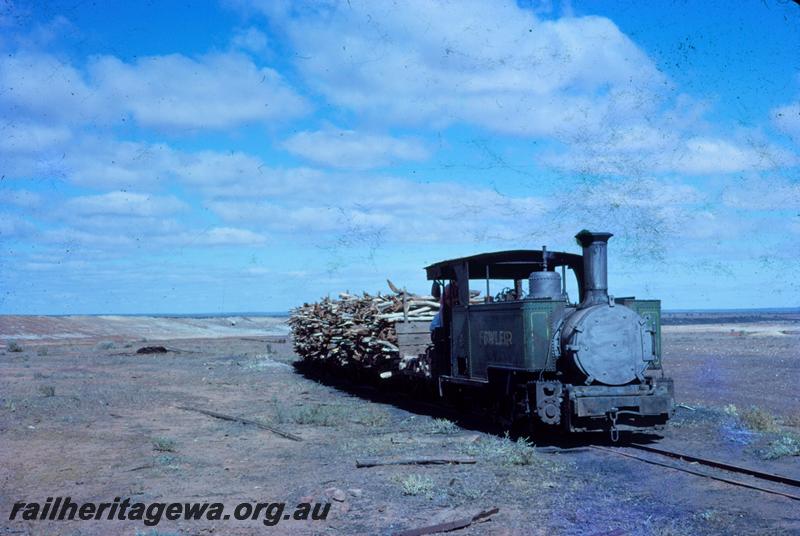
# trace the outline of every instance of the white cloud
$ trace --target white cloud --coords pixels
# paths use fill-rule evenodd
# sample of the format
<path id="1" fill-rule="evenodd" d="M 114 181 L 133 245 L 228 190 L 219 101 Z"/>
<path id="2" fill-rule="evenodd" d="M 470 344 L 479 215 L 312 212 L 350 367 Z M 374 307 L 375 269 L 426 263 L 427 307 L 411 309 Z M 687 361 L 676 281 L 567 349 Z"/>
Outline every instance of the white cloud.
<path id="1" fill-rule="evenodd" d="M 265 33 L 253 27 L 247 27 L 249 28 L 240 29 L 235 32 L 231 42 L 234 47 L 252 52 L 259 53 L 266 51 L 268 49 L 269 41 Z"/>
<path id="2" fill-rule="evenodd" d="M 298 56 L 297 66 L 310 84 L 334 103 L 381 120 L 439 126 L 460 123 L 478 124 L 497 132 L 536 135 L 559 135 L 564 132 L 596 131 L 610 121 L 629 121 L 656 108 L 663 89 L 669 83 L 648 57 L 608 19 L 597 17 L 570 17 L 553 21 L 539 20 L 533 12 L 519 7 L 513 2 L 361 2 L 354 0 L 347 5 L 299 6 L 267 1 L 261 4 L 275 26 L 285 30 Z"/>
<path id="3" fill-rule="evenodd" d="M 316 181 L 321 172 L 306 168 L 285 169 L 269 167 L 258 157 L 242 152 L 199 151 L 193 152 L 177 150 L 163 143 L 137 142 L 82 136 L 37 152 L 24 153 L 4 151 L 0 142 L 0 173 L 15 178 L 63 178 L 76 185 L 107 190 L 112 189 L 139 191 L 176 179 L 208 196 L 279 195 L 299 188 L 310 188 Z"/>
<path id="4" fill-rule="evenodd" d="M 57 15 L 48 21 L 34 24 L 27 33 L 8 32 L 9 41 L 14 43 L 19 48 L 35 49 L 42 48 L 55 43 L 66 36 L 76 37 L 81 33 L 67 18 L 61 15 Z M 3 15 L 8 14 L 9 16 L 14 8 L 7 3 L 0 8 L 0 27 L 3 27 Z M 24 15 L 17 13 L 17 23 L 21 19 L 33 18 L 29 12 Z M 9 26 L 17 26 L 9 21 Z M 20 11 L 27 11 L 31 8 L 24 9 Z"/>
<path id="5" fill-rule="evenodd" d="M 0 202 L 4 204 L 15 205 L 22 208 L 34 208 L 39 206 L 42 202 L 42 196 L 38 193 L 27 190 L 13 189 L 0 189 Z"/>
<path id="6" fill-rule="evenodd" d="M 350 130 L 327 128 L 322 130 L 301 132 L 286 140 L 284 147 L 290 152 L 322 165 L 330 167 L 348 169 L 367 169 L 384 166 L 395 162 L 409 160 L 422 160 L 428 157 L 428 152 L 423 144 L 418 140 L 407 138 L 397 138 L 384 135 L 360 133 Z"/>
<path id="7" fill-rule="evenodd" d="M 707 255 L 709 248 L 708 243 L 717 243 L 721 240 L 740 240 L 749 233 L 757 232 L 751 221 L 745 220 L 717 207 L 712 209 L 683 211 L 681 225 L 677 231 L 678 240 L 673 241 L 676 249 L 682 247 L 681 240 L 685 244 L 689 243 Z"/>
<path id="8" fill-rule="evenodd" d="M 61 146 L 72 138 L 72 133 L 69 128 L 63 126 L 14 121 L 0 121 L 0 154 L 6 153 L 11 154 L 41 154 L 41 152 L 50 150 L 55 147 Z"/>
<path id="9" fill-rule="evenodd" d="M 702 207 L 708 198 L 697 188 L 677 180 L 659 180 L 652 178 L 624 178 L 581 182 L 558 192 L 550 202 L 550 209 L 540 233 L 561 238 L 562 243 L 570 238 L 576 228 L 603 229 L 615 233 L 615 250 L 630 260 L 640 260 L 651 261 L 663 258 L 669 249 L 677 245 L 676 240 L 691 233 Z"/>
<path id="10" fill-rule="evenodd" d="M 75 217 L 67 222 L 86 230 L 123 228 L 133 215 L 143 220 L 135 225 L 150 235 L 179 235 L 187 231 L 176 221 L 163 218 L 180 209 L 180 202 L 172 197 L 148 196 L 141 189 L 159 176 L 178 181 L 202 195 L 202 204 L 229 224 L 244 228 L 255 226 L 270 232 L 312 241 L 434 242 L 517 241 L 540 234 L 552 234 L 554 224 L 573 233 L 575 227 L 616 225 L 644 238 L 649 231 L 663 237 L 675 232 L 687 221 L 694 221 L 688 208 L 704 200 L 696 188 L 677 182 L 642 180 L 591 181 L 577 186 L 564 186 L 564 194 L 542 198 L 523 194 L 507 195 L 478 184 L 443 182 L 423 182 L 368 173 L 325 172 L 304 168 L 272 168 L 259 158 L 243 152 L 224 153 L 211 151 L 191 153 L 174 150 L 165 145 L 101 142 L 83 144 L 99 150 L 84 152 L 78 161 L 68 157 L 71 177 L 78 181 L 132 182 L 139 185 L 134 191 L 82 197 L 68 204 Z M 198 244 L 212 244 L 236 236 L 218 231 L 216 235 L 194 240 Z M 258 239 L 249 236 L 241 239 L 257 244 Z M 113 224 L 114 217 L 123 225 Z"/>
<path id="11" fill-rule="evenodd" d="M 252 245 L 263 244 L 267 239 L 262 235 L 245 229 L 226 227 L 215 227 L 204 233 L 200 238 L 200 243 L 208 245 Z"/>
<path id="12" fill-rule="evenodd" d="M 112 139 L 86 138 L 64 149 L 63 158 L 59 161 L 58 165 L 67 179 L 78 185 L 108 188 L 116 187 L 138 189 L 145 185 L 153 184 L 168 177 L 176 165 L 175 153 L 168 145 L 138 142 L 116 141 Z"/>
<path id="13" fill-rule="evenodd" d="M 188 183 L 201 189 L 218 189 L 220 194 L 224 194 L 228 188 L 233 188 L 243 183 L 247 183 L 264 174 L 265 164 L 258 158 L 242 152 L 234 152 L 224 153 L 213 151 L 203 151 L 196 153 L 183 155 L 180 164 L 176 170 L 177 174 Z"/>
<path id="14" fill-rule="evenodd" d="M 40 211 L 38 217 L 49 224 L 42 236 L 45 242 L 63 244 L 73 248 L 78 247 L 104 250 L 113 247 L 128 248 L 132 246 L 158 249 L 170 245 L 188 243 L 189 227 L 176 216 L 188 211 L 188 204 L 172 195 L 158 195 L 136 192 L 114 191 L 96 195 L 82 195 L 69 198 L 46 212 Z"/>
<path id="15" fill-rule="evenodd" d="M 122 256 L 133 247 L 156 251 L 171 247 L 199 248 L 221 246 L 257 246 L 268 241 L 264 235 L 242 227 L 226 226 L 214 226 L 203 228 L 196 221 L 191 224 L 184 219 L 177 217 L 189 210 L 189 204 L 172 195 L 159 195 L 141 192 L 114 191 L 95 195 L 83 195 L 72 197 L 46 211 L 39 211 L 36 217 L 47 223 L 47 229 L 39 234 L 43 243 L 56 244 L 72 250 L 93 251 L 114 251 L 114 256 Z M 1 234 L 17 235 L 30 232 L 34 227 L 15 216 L 7 219 Z M 9 195 L 28 197 L 24 191 L 12 191 Z"/>
<path id="16" fill-rule="evenodd" d="M 102 235 L 121 233 L 130 238 L 134 238 L 144 244 L 158 245 L 154 241 L 163 237 L 176 237 L 190 228 L 178 218 L 161 216 L 130 216 L 98 214 L 94 215 L 72 214 L 62 211 L 56 211 L 53 215 L 59 223 L 67 226 L 71 229 Z"/>
<path id="17" fill-rule="evenodd" d="M 72 198 L 66 202 L 65 209 L 68 213 L 84 216 L 97 216 L 148 217 L 172 214 L 187 208 L 187 204 L 172 196 L 158 196 L 139 193 L 118 191 L 99 195 L 81 196 Z"/>
<path id="18" fill-rule="evenodd" d="M 263 235 L 243 228 L 227 227 L 216 227 L 200 230 L 192 230 L 181 224 L 168 220 L 145 219 L 134 222 L 123 218 L 100 219 L 72 222 L 67 226 L 50 229 L 41 233 L 42 242 L 60 245 L 75 250 L 82 248 L 91 251 L 110 251 L 113 257 L 124 257 L 133 247 L 156 251 L 177 247 L 194 248 L 201 248 L 223 246 L 256 246 L 264 244 L 268 239 Z"/>
<path id="19" fill-rule="evenodd" d="M 212 129 L 228 128 L 246 123 L 263 122 L 300 116 L 307 111 L 308 105 L 283 80 L 275 70 L 256 66 L 247 56 L 232 54 L 211 54 L 195 59 L 178 54 L 138 58 L 135 63 L 127 64 L 114 57 L 100 57 L 90 65 L 89 69 L 101 92 L 119 100 L 124 110 L 130 113 L 141 125 L 161 128 Z"/>
<path id="20" fill-rule="evenodd" d="M 751 179 L 730 187 L 724 191 L 722 199 L 724 205 L 737 209 L 767 211 L 800 210 L 800 183 L 790 181 L 783 179 Z"/>
<path id="21" fill-rule="evenodd" d="M 777 128 L 787 134 L 800 144 L 800 102 L 789 104 L 772 110 L 772 118 Z"/>
<path id="22" fill-rule="evenodd" d="M 68 227 L 45 230 L 41 235 L 43 242 L 60 245 L 71 250 L 75 250 L 79 247 L 96 249 L 115 248 L 129 248 L 137 245 L 137 236 L 125 230 L 114 230 L 113 232 L 108 230 L 96 230 L 90 231 L 77 229 Z"/>
<path id="23" fill-rule="evenodd" d="M 35 231 L 35 227 L 32 223 L 25 219 L 12 214 L 4 213 L 0 213 L 0 238 L 7 240 L 17 238 L 23 238 L 29 235 Z"/>
<path id="24" fill-rule="evenodd" d="M 470 242 L 481 236 L 503 240 L 519 235 L 519 230 L 540 217 L 545 207 L 544 201 L 533 197 L 508 197 L 483 187 L 444 183 L 422 184 L 404 179 L 367 175 L 348 175 L 329 173 L 318 175 L 315 182 L 278 197 L 243 196 L 236 198 L 214 198 L 206 204 L 225 221 L 259 225 L 272 231 L 294 236 L 303 241 L 316 240 L 326 243 L 384 242 Z"/>
<path id="25" fill-rule="evenodd" d="M 285 195 L 295 191 L 308 191 L 317 185 L 321 172 L 306 168 L 290 168 L 286 169 L 269 167 L 260 158 L 241 152 L 230 152 L 203 151 L 194 153 L 179 154 L 171 171 L 184 183 L 199 190 L 209 197 L 249 197 Z"/>
<path id="26" fill-rule="evenodd" d="M 274 27 L 283 29 L 297 54 L 296 66 L 309 84 L 332 102 L 384 125 L 421 125 L 436 129 L 455 124 L 473 124 L 497 133 L 560 141 L 561 152 L 542 156 L 540 162 L 587 174 L 637 176 L 668 172 L 715 174 L 796 165 L 797 158 L 776 146 L 717 135 L 702 119 L 708 105 L 680 94 L 651 58 L 607 18 L 566 16 L 546 21 L 511 0 L 497 2 L 355 1 L 345 4 L 260 3 Z M 288 142 L 287 149 L 329 166 L 348 160 L 338 157 L 334 136 L 303 132 Z"/>
<path id="27" fill-rule="evenodd" d="M 683 182 L 648 179 L 605 180 L 563 185 L 559 194 L 542 197 L 521 193 L 507 195 L 479 184 L 444 182 L 422 182 L 370 173 L 323 171 L 304 168 L 272 168 L 259 158 L 243 152 L 226 153 L 207 151 L 192 153 L 175 150 L 165 145 L 90 140 L 80 146 L 96 150 L 68 154 L 69 176 L 78 182 L 130 182 L 137 185 L 134 190 L 74 197 L 56 214 L 69 227 L 53 235 L 90 246 L 93 236 L 101 236 L 94 246 L 112 243 L 129 244 L 133 236 L 137 243 L 155 247 L 177 244 L 201 247 L 227 244 L 258 245 L 267 240 L 253 228 L 305 243 L 341 247 L 376 247 L 391 243 L 486 243 L 524 246 L 541 236 L 570 238 L 576 227 L 603 227 L 617 229 L 630 246 L 625 251 L 640 255 L 660 255 L 669 238 L 685 232 L 699 236 L 732 228 L 727 214 L 707 208 L 709 201 L 698 189 Z M 194 232 L 172 216 L 187 207 L 176 197 L 144 193 L 158 176 L 182 182 L 184 186 L 201 194 L 201 204 L 225 223 L 214 230 Z"/>
<path id="28" fill-rule="evenodd" d="M 309 106 L 283 79 L 275 70 L 258 66 L 248 57 L 239 53 L 213 54 L 192 58 L 178 54 L 142 57 L 128 64 L 113 56 L 95 56 L 88 61 L 85 71 L 45 54 L 22 52 L 0 58 L 0 106 L 4 107 L 6 116 L 32 118 L 37 121 L 103 124 L 120 121 L 129 114 L 142 126 L 178 130 L 223 129 L 249 123 L 262 123 L 296 117 L 308 112 Z"/>
<path id="29" fill-rule="evenodd" d="M 667 180 L 633 178 L 565 183 L 555 193 L 542 197 L 525 194 L 506 195 L 479 185 L 447 183 L 423 183 L 381 176 L 328 173 L 319 176 L 314 188 L 268 197 L 246 196 L 210 199 L 206 205 L 224 221 L 266 230 L 272 235 L 288 238 L 296 245 L 320 247 L 337 253 L 383 249 L 388 252 L 412 244 L 435 244 L 448 247 L 491 249 L 540 247 L 542 243 L 573 244 L 573 234 L 580 228 L 607 229 L 615 234 L 615 252 L 628 262 L 661 262 L 679 248 L 688 248 L 714 240 L 733 240 L 748 232 L 760 232 L 752 222 L 715 201 L 704 189 L 677 179 Z"/>
<path id="30" fill-rule="evenodd" d="M 789 219 L 789 225 L 788 227 L 791 232 L 795 234 L 800 234 L 800 216 L 796 216 Z"/>
<path id="31" fill-rule="evenodd" d="M 748 145 L 744 143 L 737 144 L 723 139 L 703 137 L 694 137 L 687 140 L 684 145 L 674 157 L 673 162 L 667 164 L 670 170 L 694 174 L 729 173 L 751 170 L 773 169 L 797 164 L 797 159 L 794 155 L 772 144 L 752 142 Z"/>
<path id="32" fill-rule="evenodd" d="M 657 180 L 653 178 L 631 179 L 619 181 L 611 180 L 603 180 L 578 186 L 582 206 L 603 206 L 613 210 L 622 208 L 639 207 L 664 208 L 677 205 L 690 205 L 702 202 L 704 198 L 703 194 L 694 186 L 675 181 Z M 573 196 L 576 192 L 570 190 L 569 195 Z"/>
<path id="33" fill-rule="evenodd" d="M 680 173 L 695 175 L 729 174 L 748 171 L 771 170 L 797 165 L 798 159 L 796 155 L 774 144 L 755 136 L 751 137 L 740 135 L 730 139 L 712 136 L 692 136 L 664 124 L 661 128 L 640 125 L 626 129 L 610 129 L 601 136 L 574 137 L 566 148 L 559 152 L 551 152 L 540 157 L 543 163 L 563 169 L 591 175 L 628 176 L 644 176 L 656 173 Z"/>
<path id="34" fill-rule="evenodd" d="M 105 93 L 90 86 L 81 72 L 71 65 L 64 63 L 53 56 L 35 53 L 19 52 L 21 53 L 0 56 L 0 108 L 5 116 L 18 117 L 32 116 L 39 122 L 83 122 L 108 121 L 117 104 L 109 102 Z"/>

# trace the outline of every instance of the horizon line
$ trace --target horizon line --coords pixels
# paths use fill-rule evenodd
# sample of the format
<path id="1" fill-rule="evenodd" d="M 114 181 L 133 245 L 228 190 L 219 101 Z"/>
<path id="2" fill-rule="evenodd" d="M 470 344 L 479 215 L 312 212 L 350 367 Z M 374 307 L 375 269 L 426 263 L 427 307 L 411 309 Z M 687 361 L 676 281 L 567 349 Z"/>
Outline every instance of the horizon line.
<path id="1" fill-rule="evenodd" d="M 185 313 L 157 313 L 153 312 L 137 313 L 117 313 L 113 312 L 91 313 L 0 313 L 0 317 L 23 316 L 33 317 L 37 316 L 48 317 L 97 316 L 163 317 L 170 318 L 215 318 L 241 316 L 268 317 L 286 317 L 290 315 L 290 311 L 262 311 L 201 312 Z M 704 313 L 735 313 L 739 312 L 784 313 L 800 312 L 800 305 L 790 307 L 766 307 L 744 308 L 739 307 L 727 308 L 687 308 L 663 309 L 661 314 Z"/>

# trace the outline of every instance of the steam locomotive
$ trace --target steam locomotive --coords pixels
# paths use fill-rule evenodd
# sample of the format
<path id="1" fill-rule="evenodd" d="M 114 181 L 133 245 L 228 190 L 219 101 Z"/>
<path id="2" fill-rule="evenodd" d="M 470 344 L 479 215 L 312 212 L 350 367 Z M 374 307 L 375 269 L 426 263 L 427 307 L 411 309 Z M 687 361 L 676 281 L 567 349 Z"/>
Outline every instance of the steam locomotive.
<path id="1" fill-rule="evenodd" d="M 576 236 L 583 255 L 543 250 L 520 250 L 496 252 L 439 262 L 426 267 L 427 279 L 433 281 L 432 293 L 442 305 L 431 335 L 434 344 L 427 346 L 431 375 L 440 396 L 449 400 L 473 396 L 491 400 L 499 414 L 514 422 L 522 420 L 540 429 L 572 432 L 609 431 L 615 440 L 621 431 L 636 431 L 662 427 L 674 412 L 673 382 L 664 376 L 661 361 L 660 300 L 609 296 L 607 281 L 607 245 L 612 233 L 581 231 Z M 420 333 L 398 324 L 398 340 L 401 352 L 413 352 Z M 577 303 L 570 303 L 565 288 L 568 271 L 574 275 L 579 294 Z M 482 303 L 476 303 L 469 282 L 485 279 L 487 291 Z M 488 292 L 492 280 L 514 281 L 512 287 L 492 298 Z M 527 278 L 529 291 L 524 292 L 523 283 Z"/>

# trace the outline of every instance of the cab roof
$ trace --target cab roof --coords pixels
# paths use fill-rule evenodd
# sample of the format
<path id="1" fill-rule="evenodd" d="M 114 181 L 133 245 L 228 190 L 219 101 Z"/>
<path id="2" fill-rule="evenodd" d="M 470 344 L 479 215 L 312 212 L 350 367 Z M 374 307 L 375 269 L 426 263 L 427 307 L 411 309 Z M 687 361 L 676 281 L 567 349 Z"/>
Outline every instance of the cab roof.
<path id="1" fill-rule="evenodd" d="M 488 275 L 490 279 L 526 279 L 533 271 L 541 271 L 543 266 L 543 252 L 539 250 L 509 250 L 503 251 L 479 254 L 438 262 L 425 267 L 428 280 L 452 280 L 457 279 L 457 272 L 468 273 L 469 279 L 485 279 Z M 546 251 L 549 272 L 559 266 L 566 266 L 574 271 L 579 281 L 582 281 L 583 263 L 583 255 L 554 251 Z"/>

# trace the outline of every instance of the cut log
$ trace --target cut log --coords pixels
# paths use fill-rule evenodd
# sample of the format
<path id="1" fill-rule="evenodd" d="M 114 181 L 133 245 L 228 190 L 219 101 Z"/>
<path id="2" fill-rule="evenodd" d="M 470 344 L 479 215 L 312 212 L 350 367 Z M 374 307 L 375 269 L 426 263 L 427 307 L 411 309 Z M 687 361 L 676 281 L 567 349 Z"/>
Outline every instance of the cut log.
<path id="1" fill-rule="evenodd" d="M 327 363 L 343 367 L 354 365 L 366 369 L 373 369 L 376 374 L 390 370 L 397 371 L 401 357 L 414 350 L 421 361 L 409 369 L 428 376 L 430 368 L 426 361 L 427 347 L 430 342 L 429 335 L 417 337 L 413 345 L 398 345 L 398 327 L 413 325 L 416 333 L 429 333 L 429 323 L 438 311 L 440 305 L 429 296 L 419 296 L 400 289 L 387 280 L 393 295 L 354 295 L 348 292 L 339 294 L 338 301 L 327 298 L 315 303 L 307 303 L 291 311 L 289 322 L 292 329 L 295 352 L 306 361 Z"/>

